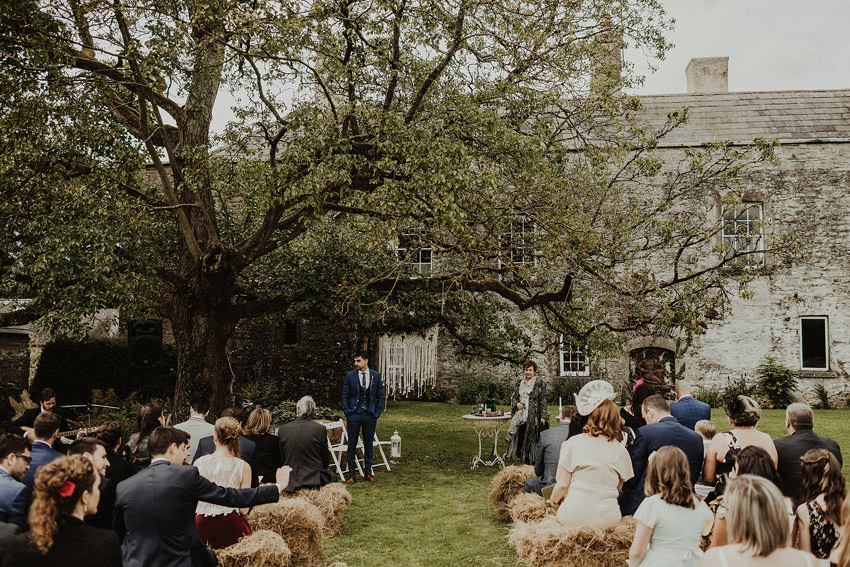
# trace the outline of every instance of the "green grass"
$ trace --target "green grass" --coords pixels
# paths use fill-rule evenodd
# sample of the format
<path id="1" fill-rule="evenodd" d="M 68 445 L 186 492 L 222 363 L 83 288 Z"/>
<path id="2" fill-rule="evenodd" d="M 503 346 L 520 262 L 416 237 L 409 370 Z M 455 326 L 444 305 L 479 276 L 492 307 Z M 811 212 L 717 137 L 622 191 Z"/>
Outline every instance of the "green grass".
<path id="1" fill-rule="evenodd" d="M 389 402 L 387 409 L 378 422 L 378 436 L 387 441 L 396 429 L 402 438 L 402 456 L 389 473 L 382 468 L 376 469 L 377 484 L 373 485 L 361 481 L 350 487 L 352 502 L 346 513 L 341 533 L 323 542 L 330 563 L 343 562 L 350 567 L 445 566 L 479 565 L 490 566 L 514 566 L 519 564 L 515 551 L 507 545 L 506 537 L 511 525 L 495 521 L 487 501 L 492 478 L 500 468 L 494 466 L 470 470 L 472 457 L 477 451 L 477 437 L 471 426 L 465 424 L 461 416 L 469 411 L 469 407 L 449 404 L 414 402 Z M 836 439 L 843 448 L 850 448 L 850 430 L 845 425 L 850 417 L 850 410 L 815 410 L 815 430 L 820 434 Z M 784 435 L 784 410 L 765 410 L 759 428 L 776 438 Z M 720 430 L 729 429 L 723 410 L 713 410 L 712 417 Z M 845 476 L 850 455 L 845 454 Z M 555 416 L 558 408 L 550 407 L 550 415 Z M 500 450 L 505 449 L 502 435 Z"/>

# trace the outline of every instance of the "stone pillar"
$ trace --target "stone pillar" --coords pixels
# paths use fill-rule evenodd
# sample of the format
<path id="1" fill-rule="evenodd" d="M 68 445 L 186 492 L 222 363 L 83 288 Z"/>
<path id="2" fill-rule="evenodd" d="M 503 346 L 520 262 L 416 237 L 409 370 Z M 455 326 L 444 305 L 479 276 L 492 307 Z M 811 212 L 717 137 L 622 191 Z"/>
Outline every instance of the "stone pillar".
<path id="1" fill-rule="evenodd" d="M 687 87 L 688 94 L 700 94 L 723 93 L 728 92 L 728 57 L 712 57 L 710 58 L 693 58 L 686 67 Z"/>

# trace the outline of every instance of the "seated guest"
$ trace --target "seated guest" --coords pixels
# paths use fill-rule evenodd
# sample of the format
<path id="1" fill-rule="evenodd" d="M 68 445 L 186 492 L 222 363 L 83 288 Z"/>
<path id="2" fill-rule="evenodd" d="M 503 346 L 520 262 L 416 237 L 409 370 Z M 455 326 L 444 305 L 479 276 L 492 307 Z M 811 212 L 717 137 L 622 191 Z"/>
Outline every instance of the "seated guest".
<path id="1" fill-rule="evenodd" d="M 149 465 L 151 461 L 151 457 L 148 447 L 149 437 L 153 430 L 165 423 L 162 409 L 158 404 L 152 403 L 143 405 L 139 412 L 137 420 L 137 431 L 131 435 L 130 439 L 124 447 L 123 458 L 133 465 L 134 469 L 137 471 Z"/>
<path id="2" fill-rule="evenodd" d="M 811 449 L 801 457 L 802 467 L 802 489 L 803 503 L 799 505 L 796 512 L 797 532 L 799 536 L 798 548 L 811 553 L 821 559 L 828 559 L 839 537 L 841 522 L 841 507 L 846 495 L 846 483 L 841 471 L 841 467 L 834 455 L 825 449 Z"/>
<path id="3" fill-rule="evenodd" d="M 287 492 L 295 492 L 302 489 L 318 489 L 336 479 L 328 469 L 330 458 L 326 427 L 313 421 L 316 404 L 311 396 L 304 396 L 296 404 L 296 419 L 282 426 L 279 431 L 281 460 L 283 464 L 292 468 L 289 484 L 286 488 Z"/>
<path id="4" fill-rule="evenodd" d="M 841 508 L 841 524 L 838 544 L 834 546 L 829 558 L 829 563 L 830 567 L 850 567 L 850 528 L 850 500 L 850 496 L 845 498 Z"/>
<path id="5" fill-rule="evenodd" d="M 12 434 L 5 434 L 0 437 L 0 522 L 12 523 L 20 526 L 25 524 L 29 501 L 27 488 L 22 481 L 29 467 L 31 459 L 31 444 L 29 440 L 23 437 Z"/>
<path id="6" fill-rule="evenodd" d="M 256 408 L 250 414 L 244 429 L 244 436 L 255 443 L 256 447 L 252 460 L 252 467 L 255 478 L 262 482 L 274 477 L 276 471 L 282 464 L 279 446 L 279 438 L 270 433 L 271 423 L 271 413 L 263 408 Z"/>
<path id="7" fill-rule="evenodd" d="M 563 443 L 560 453 L 555 485 L 550 501 L 556 509 L 558 521 L 567 526 L 607 526 L 617 523 L 621 517 L 616 497 L 624 482 L 633 476 L 632 466 L 628 452 L 621 442 L 621 418 L 613 401 L 615 394 L 612 386 L 604 380 L 587 382 L 576 396 L 577 412 L 588 417 L 583 433 L 569 438 Z"/>
<path id="8" fill-rule="evenodd" d="M 711 420 L 699 420 L 695 425 L 694 430 L 702 437 L 704 449 L 703 453 L 704 457 L 712 440 L 716 434 L 716 425 Z M 701 471 L 700 476 L 695 485 L 695 491 L 700 497 L 705 498 L 713 491 L 714 487 L 705 482 Z"/>
<path id="9" fill-rule="evenodd" d="M 95 438 L 103 442 L 106 449 L 106 456 L 110 466 L 107 469 L 106 476 L 116 484 L 133 475 L 135 471 L 131 464 L 126 461 L 120 456 L 118 452 L 121 446 L 122 439 L 120 423 L 113 421 L 107 421 L 100 425 L 94 435 Z"/>
<path id="10" fill-rule="evenodd" d="M 68 455 L 81 455 L 91 461 L 101 480 L 99 488 L 100 494 L 100 500 L 96 513 L 85 517 L 85 523 L 98 528 L 112 530 L 112 515 L 116 493 L 116 482 L 106 476 L 109 465 L 105 444 L 98 439 L 90 437 L 83 437 L 74 441 L 68 448 Z"/>
<path id="11" fill-rule="evenodd" d="M 8 427 L 8 432 L 29 436 L 32 441 L 31 435 L 34 424 L 35 418 L 39 415 L 46 412 L 55 412 L 57 403 L 55 391 L 50 388 L 44 388 L 39 395 L 39 407 L 28 409 L 21 416 L 10 423 Z M 59 427 L 61 431 L 68 431 L 69 427 L 65 418 L 60 415 L 61 420 Z"/>
<path id="12" fill-rule="evenodd" d="M 704 479 L 707 484 L 716 484 L 716 491 L 718 495 L 722 492 L 723 476 L 728 474 L 734 465 L 734 456 L 742 449 L 747 446 L 754 445 L 762 448 L 769 454 L 775 467 L 777 460 L 777 453 L 772 438 L 768 435 L 756 429 L 761 413 L 758 403 L 750 397 L 742 395 L 738 395 L 729 398 L 726 403 L 726 411 L 731 429 L 715 436 L 706 453 L 703 474 Z"/>
<path id="13" fill-rule="evenodd" d="M 712 520 L 713 516 L 707 505 L 694 494 L 690 477 L 690 466 L 684 453 L 676 447 L 666 446 L 660 448 L 650 460 L 645 485 L 646 497 L 634 515 L 637 525 L 629 556 L 629 565 L 633 567 L 662 567 L 674 565 L 681 567 L 697 567 L 701 555 L 700 544 L 704 525 Z"/>
<path id="14" fill-rule="evenodd" d="M 6 551 L 5 567 L 122 567 L 119 540 L 114 532 L 91 527 L 84 524 L 85 517 L 97 511 L 100 495 L 99 491 L 100 477 L 89 460 L 78 454 L 57 459 L 41 467 L 35 481 L 33 502 L 29 514 L 30 531 L 18 535 Z"/>
<path id="15" fill-rule="evenodd" d="M 187 460 L 187 464 L 191 464 L 198 447 L 198 443 L 201 439 L 213 435 L 214 425 L 206 421 L 209 412 L 210 404 L 207 398 L 198 397 L 192 401 L 190 408 L 190 416 L 188 420 L 177 424 L 173 427 L 184 431 L 190 435 L 190 455 Z"/>
<path id="16" fill-rule="evenodd" d="M 624 425 L 635 431 L 646 423 L 642 415 L 642 406 L 643 402 L 646 398 L 655 394 L 655 387 L 651 384 L 640 381 L 640 383 L 636 383 L 632 391 L 630 403 L 620 409 L 620 414 L 623 420 Z"/>
<path id="17" fill-rule="evenodd" d="M 782 492 L 793 499 L 796 504 L 801 503 L 801 464 L 800 459 L 808 450 L 817 448 L 829 450 L 835 457 L 839 464 L 843 463 L 841 452 L 838 443 L 831 439 L 817 435 L 813 430 L 813 420 L 814 416 L 811 407 L 803 403 L 795 403 L 788 406 L 786 410 L 785 428 L 789 436 L 777 439 L 774 443 L 778 458 L 778 470 L 783 482 Z"/>
<path id="18" fill-rule="evenodd" d="M 727 519 L 730 545 L 708 549 L 701 562 L 701 567 L 812 567 L 816 561 L 812 555 L 787 546 L 787 535 L 790 529 L 789 519 L 781 492 L 774 484 L 766 479 L 750 475 L 742 475 L 730 480 L 724 497 L 728 511 Z"/>
<path id="19" fill-rule="evenodd" d="M 525 482 L 523 491 L 527 493 L 536 493 L 542 496 L 542 489 L 555 483 L 555 474 L 557 469 L 561 446 L 566 439 L 569 431 L 571 417 L 576 411 L 575 406 L 563 406 L 560 418 L 560 424 L 556 427 L 541 432 L 537 448 L 537 453 L 534 463 L 535 472 L 537 476 L 531 478 Z"/>
<path id="20" fill-rule="evenodd" d="M 681 425 L 669 412 L 669 405 L 661 395 L 653 395 L 644 400 L 642 413 L 647 424 L 637 430 L 635 440 L 630 452 L 631 463 L 634 477 L 626 483 L 619 498 L 620 509 L 623 515 L 633 515 L 645 497 L 644 487 L 646 480 L 646 473 L 650 455 L 665 445 L 673 445 L 682 450 L 688 459 L 691 479 L 698 479 L 703 460 L 703 441 L 699 434 Z"/>
<path id="21" fill-rule="evenodd" d="M 678 400 L 670 404 L 670 413 L 674 417 L 684 426 L 690 429 L 695 429 L 695 425 L 699 420 L 711 420 L 711 406 L 694 398 L 690 384 L 684 380 L 677 380 L 675 386 L 675 394 Z"/>
<path id="22" fill-rule="evenodd" d="M 779 488 L 781 483 L 778 473 L 768 453 L 762 448 L 755 446 L 744 447 L 734 458 L 733 470 L 728 474 L 730 479 L 744 474 L 756 476 L 767 479 Z M 727 509 L 722 495 L 720 495 L 713 504 L 717 510 L 711 538 L 711 546 L 716 547 L 728 544 L 727 523 Z M 784 500 L 787 513 L 790 519 L 790 525 L 793 526 L 794 516 L 794 508 L 792 500 L 786 497 Z M 792 531 L 787 533 L 789 546 L 791 543 Z"/>
<path id="23" fill-rule="evenodd" d="M 193 462 L 202 477 L 220 486 L 232 488 L 250 488 L 252 479 L 250 465 L 238 456 L 240 427 L 237 421 L 231 417 L 222 417 L 215 422 L 213 438 L 215 446 L 214 454 L 201 456 Z M 252 533 L 244 516 L 248 512 L 248 508 L 240 509 L 201 501 L 196 505 L 195 520 L 200 540 L 207 546 L 213 549 L 222 549 L 235 543 L 242 537 Z"/>
<path id="24" fill-rule="evenodd" d="M 28 494 L 32 493 L 35 475 L 40 467 L 62 456 L 60 452 L 56 451 L 52 447 L 58 436 L 61 417 L 52 412 L 43 412 L 35 418 L 31 455 L 30 467 L 22 482 L 27 486 Z"/>
<path id="25" fill-rule="evenodd" d="M 250 464 L 253 464 L 253 457 L 256 447 L 255 443 L 240 433 L 239 440 L 239 454 L 241 458 Z M 199 439 L 197 449 L 194 455 L 193 460 L 205 455 L 211 454 L 215 451 L 215 447 L 212 435 Z M 221 417 L 233 417 L 239 424 L 241 429 L 244 425 L 244 413 L 242 409 L 234 406 L 224 410 Z"/>

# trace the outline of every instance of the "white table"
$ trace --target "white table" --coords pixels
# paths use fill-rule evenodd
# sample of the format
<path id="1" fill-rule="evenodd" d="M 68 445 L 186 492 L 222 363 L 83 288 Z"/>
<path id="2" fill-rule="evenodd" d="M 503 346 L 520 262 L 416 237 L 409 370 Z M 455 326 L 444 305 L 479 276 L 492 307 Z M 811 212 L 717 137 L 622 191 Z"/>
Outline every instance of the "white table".
<path id="1" fill-rule="evenodd" d="M 472 469 L 476 469 L 479 464 L 487 466 L 491 466 L 498 464 L 504 469 L 505 463 L 498 451 L 498 444 L 500 428 L 511 420 L 511 415 L 495 416 L 490 417 L 468 414 L 463 416 L 465 422 L 472 425 L 476 432 L 478 437 L 478 453 L 472 460 Z M 482 460 L 482 438 L 493 438 L 493 459 L 489 461 Z"/>

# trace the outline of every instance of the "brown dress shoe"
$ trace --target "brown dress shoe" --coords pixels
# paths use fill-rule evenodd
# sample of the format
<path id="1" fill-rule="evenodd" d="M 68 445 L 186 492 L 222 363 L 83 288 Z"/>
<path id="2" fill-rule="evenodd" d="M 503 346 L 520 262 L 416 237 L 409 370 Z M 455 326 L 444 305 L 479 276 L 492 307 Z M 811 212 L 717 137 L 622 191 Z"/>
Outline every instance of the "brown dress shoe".
<path id="1" fill-rule="evenodd" d="M 374 476 L 370 474 L 366 474 L 364 477 L 366 481 L 367 481 L 371 483 L 376 483 L 377 481 Z"/>
<path id="2" fill-rule="evenodd" d="M 355 482 L 355 477 L 353 476 L 351 476 L 344 482 L 348 485 L 353 485 Z"/>

